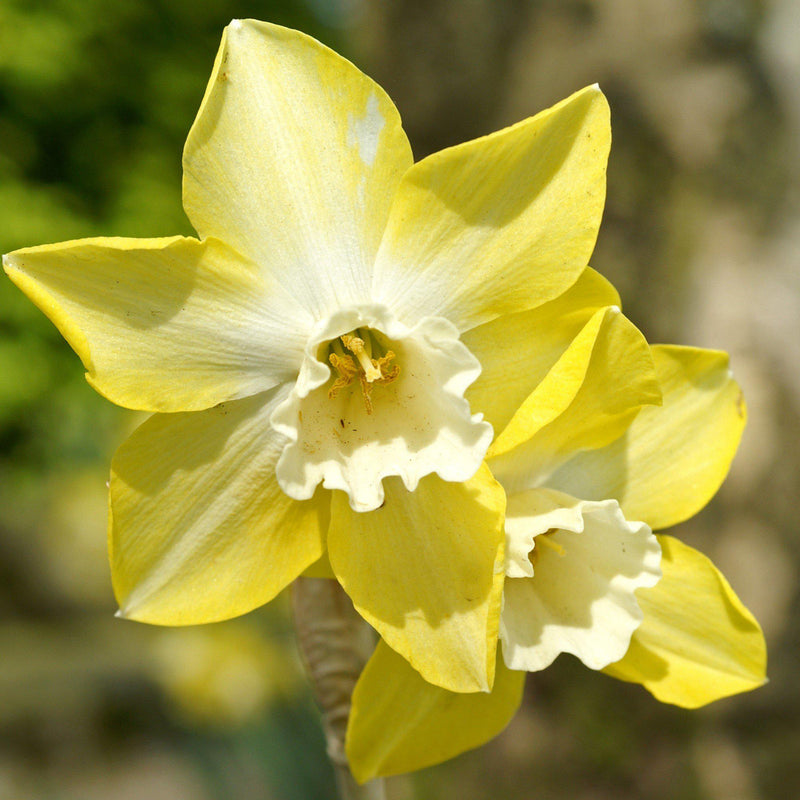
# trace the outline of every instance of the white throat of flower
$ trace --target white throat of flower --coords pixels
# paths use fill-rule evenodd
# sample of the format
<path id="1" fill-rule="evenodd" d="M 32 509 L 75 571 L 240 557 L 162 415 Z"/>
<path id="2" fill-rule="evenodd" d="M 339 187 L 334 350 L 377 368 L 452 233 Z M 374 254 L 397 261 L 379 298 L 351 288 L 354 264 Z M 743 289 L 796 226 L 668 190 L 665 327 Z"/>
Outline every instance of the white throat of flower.
<path id="1" fill-rule="evenodd" d="M 270 419 L 274 428 L 289 439 L 276 466 L 277 480 L 286 494 L 298 500 L 309 499 L 321 481 L 324 488 L 346 491 L 354 511 L 368 511 L 379 507 L 384 499 L 382 478 L 398 475 L 411 492 L 423 476 L 434 472 L 447 481 L 465 481 L 479 468 L 492 437 L 492 427 L 478 414 L 472 415 L 463 393 L 480 374 L 480 363 L 459 340 L 457 328 L 443 318 L 427 317 L 411 328 L 393 318 L 384 306 L 372 305 L 340 311 L 316 326 L 308 341 L 297 381 L 285 402 L 278 406 Z"/>
<path id="2" fill-rule="evenodd" d="M 591 669 L 601 669 L 625 656 L 631 637 L 643 618 L 634 593 L 638 590 L 656 585 L 661 576 L 659 542 L 645 523 L 626 521 L 616 500 L 582 501 L 553 490 L 535 489 L 509 495 L 506 520 L 506 577 L 500 631 L 505 663 L 512 669 L 535 671 L 545 668 L 562 652 L 572 653 Z"/>

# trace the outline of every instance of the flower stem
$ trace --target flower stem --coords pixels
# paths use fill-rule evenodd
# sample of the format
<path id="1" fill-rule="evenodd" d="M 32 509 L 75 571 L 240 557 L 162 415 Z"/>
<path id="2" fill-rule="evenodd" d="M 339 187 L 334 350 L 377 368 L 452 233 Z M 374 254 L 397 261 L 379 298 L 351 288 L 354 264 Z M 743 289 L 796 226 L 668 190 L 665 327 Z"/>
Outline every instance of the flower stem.
<path id="1" fill-rule="evenodd" d="M 345 736 L 353 688 L 374 646 L 374 633 L 354 609 L 348 597 L 335 580 L 300 577 L 292 585 L 292 605 L 299 649 L 318 704 L 321 708 L 328 755 L 334 767 L 341 800 L 385 800 L 384 781 L 378 778 L 363 785 L 357 784 L 350 771 L 345 751 Z"/>

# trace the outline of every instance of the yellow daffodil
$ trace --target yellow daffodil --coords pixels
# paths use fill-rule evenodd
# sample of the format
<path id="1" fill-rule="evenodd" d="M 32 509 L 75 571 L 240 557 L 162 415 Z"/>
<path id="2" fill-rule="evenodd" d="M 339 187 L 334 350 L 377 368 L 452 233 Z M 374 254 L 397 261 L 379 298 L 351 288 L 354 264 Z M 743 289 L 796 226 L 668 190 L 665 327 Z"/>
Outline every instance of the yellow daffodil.
<path id="1" fill-rule="evenodd" d="M 596 86 L 584 90 L 531 119 L 415 163 L 397 112 L 384 91 L 344 59 L 302 33 L 247 19 L 228 26 L 184 154 L 184 207 L 200 238 L 134 239 L 95 238 L 19 250 L 3 258 L 9 277 L 52 319 L 81 358 L 92 387 L 119 405 L 154 413 L 116 453 L 110 481 L 110 546 L 113 583 L 123 617 L 161 624 L 194 624 L 237 616 L 270 600 L 293 579 L 324 556 L 362 616 L 430 682 L 460 692 L 488 690 L 493 681 L 503 579 L 505 493 L 483 462 L 492 438 L 500 407 L 512 402 L 531 373 L 521 354 L 536 360 L 551 344 L 546 330 L 539 342 L 515 327 L 518 316 L 563 294 L 586 268 L 602 214 L 610 133 L 607 104 Z M 493 406 L 469 395 L 482 368 L 501 391 Z"/>
<path id="2" fill-rule="evenodd" d="M 499 394 L 500 375 L 489 368 L 467 392 L 474 407 L 482 410 L 498 432 L 486 460 L 507 493 L 505 585 L 495 686 L 492 692 L 457 695 L 428 684 L 381 641 L 356 686 L 347 737 L 350 765 L 359 779 L 419 769 L 481 744 L 501 731 L 520 705 L 525 672 L 545 668 L 562 652 L 575 654 L 589 667 L 646 687 L 658 700 L 692 708 L 764 683 L 766 656 L 763 636 L 757 623 L 709 559 L 674 538 L 651 533 L 689 518 L 707 503 L 725 477 L 745 424 L 745 406 L 723 353 L 684 347 L 648 346 L 638 330 L 618 312 L 616 292 L 589 269 L 569 292 L 540 308 L 486 324 L 464 337 L 480 358 L 484 354 L 476 343 L 514 332 L 520 369 Z M 526 343 L 539 341 L 538 353 Z"/>

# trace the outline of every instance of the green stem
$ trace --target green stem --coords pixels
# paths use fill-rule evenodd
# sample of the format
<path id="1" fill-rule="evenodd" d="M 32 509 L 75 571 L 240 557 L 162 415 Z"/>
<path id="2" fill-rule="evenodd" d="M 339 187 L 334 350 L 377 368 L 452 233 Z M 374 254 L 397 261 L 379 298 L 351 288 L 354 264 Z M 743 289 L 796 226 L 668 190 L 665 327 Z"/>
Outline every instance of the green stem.
<path id="1" fill-rule="evenodd" d="M 374 635 L 371 629 L 356 612 L 347 596 L 335 580 L 300 577 L 292 585 L 292 604 L 299 649 L 318 704 L 321 710 L 328 755 L 335 769 L 337 783 L 342 800 L 385 800 L 384 782 L 380 778 L 361 785 L 356 783 L 349 769 L 345 749 L 345 736 L 353 688 L 374 646 Z"/>

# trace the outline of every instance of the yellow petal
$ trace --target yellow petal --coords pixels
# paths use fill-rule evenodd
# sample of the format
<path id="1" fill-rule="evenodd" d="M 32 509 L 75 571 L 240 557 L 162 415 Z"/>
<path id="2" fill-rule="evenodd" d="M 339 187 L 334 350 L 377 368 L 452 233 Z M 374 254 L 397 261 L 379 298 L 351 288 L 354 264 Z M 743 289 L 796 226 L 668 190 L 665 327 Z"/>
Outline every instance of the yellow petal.
<path id="1" fill-rule="evenodd" d="M 336 577 L 333 571 L 326 551 L 319 559 L 308 567 L 303 573 L 304 577 L 329 579 L 336 580 Z"/>
<path id="2" fill-rule="evenodd" d="M 619 296 L 611 284 L 593 269 L 587 268 L 575 284 L 559 297 L 531 310 L 503 316 L 465 332 L 460 338 L 481 364 L 482 370 L 479 377 L 465 393 L 473 412 L 482 412 L 498 436 L 522 403 L 536 387 L 598 309 L 619 304 Z"/>
<path id="3" fill-rule="evenodd" d="M 649 348 L 643 336 L 614 306 L 597 311 L 555 365 L 521 406 L 506 428 L 496 439 L 489 451 L 489 465 L 507 491 L 514 492 L 549 483 L 548 476 L 563 462 L 580 450 L 602 447 L 622 435 L 643 405 L 660 402 L 660 393 Z"/>
<path id="4" fill-rule="evenodd" d="M 256 262 L 273 266 L 287 287 L 317 319 L 344 305 L 368 302 L 371 270 L 397 182 L 413 160 L 397 111 L 382 89 L 339 55 L 303 33 L 252 20 L 236 20 L 227 27 L 200 110 L 189 135 L 184 152 L 184 205 L 191 222 L 202 236 L 216 235 Z"/>
<path id="5" fill-rule="evenodd" d="M 605 195 L 605 174 L 610 141 L 609 109 L 605 98 L 596 86 L 587 88 L 536 116 L 488 136 L 437 153 L 412 166 L 400 184 L 376 264 L 375 300 L 391 306 L 401 318 L 417 319 L 429 315 L 444 316 L 463 331 L 501 315 L 526 310 L 552 299 L 570 286 L 588 264 L 599 227 Z"/>
<path id="6" fill-rule="evenodd" d="M 300 502 L 291 499 L 280 490 L 273 470 L 284 440 L 271 430 L 268 417 L 287 390 L 283 389 L 220 405 L 207 411 L 152 416 L 121 447 L 113 460 L 110 487 L 111 502 L 110 543 L 113 584 L 123 617 L 157 624 L 180 625 L 204 623 L 234 617 L 266 603 L 321 555 L 328 520 L 329 494 L 321 492 L 311 500 Z"/>
<path id="7" fill-rule="evenodd" d="M 258 393 L 296 374 L 303 355 L 301 336 L 289 337 L 286 332 L 310 328 L 313 321 L 260 270 L 217 241 L 174 237 L 163 239 L 87 239 L 19 250 L 4 257 L 4 266 L 10 277 L 57 326 L 84 363 L 89 383 L 108 399 L 126 407 L 151 411 L 186 411 L 204 409 L 226 400 Z"/>
<path id="8" fill-rule="evenodd" d="M 346 740 L 346 750 L 351 770 L 360 783 L 375 777 L 413 771 L 445 761 L 467 750 L 480 746 L 501 732 L 512 718 L 521 703 L 526 673 L 507 669 L 498 651 L 495 683 L 492 692 L 453 693 L 426 682 L 407 662 L 384 643 L 380 641 L 375 652 L 366 666 L 354 690 Z"/>
<path id="9" fill-rule="evenodd" d="M 671 537 L 661 535 L 663 578 L 654 588 L 638 590 L 637 598 L 644 615 L 643 623 L 634 634 L 630 649 L 623 659 L 603 670 L 609 675 L 627 681 L 640 683 L 660 701 L 693 709 L 723 697 L 756 688 L 765 682 L 766 660 L 765 642 L 759 625 L 735 594 L 723 576 L 705 556 Z"/>
<path id="10" fill-rule="evenodd" d="M 397 477 L 385 479 L 385 504 L 375 511 L 358 513 L 350 509 L 345 492 L 333 492 L 328 549 L 332 569 L 357 609 L 382 637 L 430 682 L 456 692 L 485 691 L 492 686 L 503 580 L 503 518 L 505 495 L 484 464 L 473 478 L 463 483 L 445 482 L 436 475 L 424 477 L 414 492 L 408 492 Z"/>
<path id="11" fill-rule="evenodd" d="M 726 476 L 740 440 L 746 421 L 746 411 L 741 390 L 732 378 L 726 353 L 689 347 L 654 346 L 652 350 L 658 379 L 663 395 L 663 406 L 643 408 L 624 436 L 602 449 L 577 454 L 551 478 L 549 485 L 587 499 L 616 498 L 628 518 L 642 520 L 655 529 L 669 527 L 694 515 L 712 498 Z"/>

